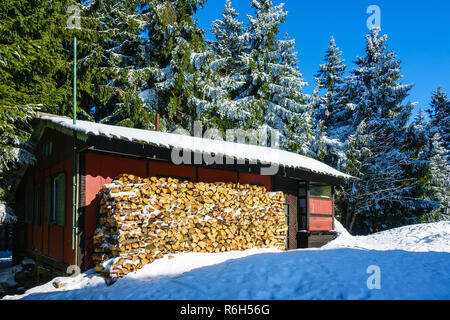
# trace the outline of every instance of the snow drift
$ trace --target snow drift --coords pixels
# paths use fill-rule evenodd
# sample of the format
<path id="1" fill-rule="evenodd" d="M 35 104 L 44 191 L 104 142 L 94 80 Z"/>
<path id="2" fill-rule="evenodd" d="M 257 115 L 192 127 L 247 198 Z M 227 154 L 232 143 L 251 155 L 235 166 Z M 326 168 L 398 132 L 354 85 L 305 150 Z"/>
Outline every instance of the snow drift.
<path id="1" fill-rule="evenodd" d="M 106 286 L 104 280 L 90 271 L 73 278 L 63 278 L 53 279 L 66 284 L 58 290 L 51 283 L 30 289 L 22 296 L 8 296 L 3 299 L 204 299 L 446 299 L 450 298 L 450 279 L 448 275 L 450 264 L 450 222 L 414 225 L 386 231 L 363 237 L 352 237 L 337 221 L 336 225 L 340 234 L 338 238 L 321 249 L 301 249 L 285 252 L 274 249 L 255 249 L 237 252 L 217 253 L 190 253 L 177 255 L 172 259 L 163 258 L 118 281 L 114 285 Z M 378 266 L 380 271 L 381 289 L 369 289 L 367 283 L 369 276 L 368 267 L 373 265 Z"/>

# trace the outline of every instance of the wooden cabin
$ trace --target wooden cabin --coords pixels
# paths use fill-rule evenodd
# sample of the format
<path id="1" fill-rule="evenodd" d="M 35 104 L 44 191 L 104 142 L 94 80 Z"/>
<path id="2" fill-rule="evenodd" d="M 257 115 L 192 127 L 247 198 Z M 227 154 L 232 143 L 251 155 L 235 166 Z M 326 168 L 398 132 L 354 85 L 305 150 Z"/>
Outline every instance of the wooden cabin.
<path id="1" fill-rule="evenodd" d="M 20 180 L 17 184 L 15 210 L 19 222 L 14 227 L 13 259 L 16 263 L 23 257 L 34 257 L 42 263 L 65 272 L 68 265 L 79 265 L 82 271 L 92 267 L 93 237 L 97 224 L 99 202 L 98 193 L 104 184 L 109 183 L 120 174 L 127 173 L 142 177 L 159 176 L 173 177 L 196 182 L 230 182 L 265 186 L 268 191 L 284 191 L 286 198 L 285 208 L 288 230 L 287 249 L 319 247 L 335 237 L 333 221 L 334 211 L 334 187 L 351 177 L 313 159 L 281 150 L 266 147 L 192 137 L 178 134 L 127 128 L 82 121 L 77 121 L 76 125 L 68 118 L 40 113 L 34 123 L 35 130 L 32 139 L 37 160 L 34 166 L 23 169 Z M 203 159 L 198 163 L 173 164 L 171 156 L 175 148 L 192 151 L 191 159 L 203 153 L 219 155 L 227 159 L 224 164 L 208 163 Z M 276 175 L 262 175 L 262 169 L 270 165 L 277 165 Z"/>

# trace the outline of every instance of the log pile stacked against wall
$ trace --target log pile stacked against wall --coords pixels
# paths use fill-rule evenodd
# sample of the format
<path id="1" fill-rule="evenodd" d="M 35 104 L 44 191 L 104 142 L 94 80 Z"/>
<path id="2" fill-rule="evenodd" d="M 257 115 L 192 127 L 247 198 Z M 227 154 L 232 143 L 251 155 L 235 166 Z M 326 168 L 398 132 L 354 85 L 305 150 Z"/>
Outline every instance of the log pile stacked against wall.
<path id="1" fill-rule="evenodd" d="M 287 228 L 284 210 L 284 195 L 280 192 L 266 192 L 266 187 L 235 183 L 209 183 L 181 181 L 173 178 L 142 178 L 125 174 L 118 177 L 110 184 L 104 185 L 101 194 L 99 224 L 94 237 L 94 254 L 95 270 L 109 277 L 121 277 L 142 267 L 165 255 L 186 252 L 207 252 L 216 253 L 234 250 L 243 250 L 256 247 L 275 247 L 284 250 L 287 234 Z"/>

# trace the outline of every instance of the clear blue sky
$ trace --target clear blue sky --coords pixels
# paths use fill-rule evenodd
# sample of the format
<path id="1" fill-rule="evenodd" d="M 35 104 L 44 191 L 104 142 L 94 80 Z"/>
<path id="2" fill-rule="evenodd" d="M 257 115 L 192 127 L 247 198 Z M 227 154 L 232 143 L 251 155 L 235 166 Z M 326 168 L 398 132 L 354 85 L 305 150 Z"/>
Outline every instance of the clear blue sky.
<path id="1" fill-rule="evenodd" d="M 343 57 L 346 61 L 347 71 L 354 67 L 353 61 L 355 57 L 364 55 L 365 41 L 364 35 L 368 32 L 366 21 L 370 15 L 365 13 L 368 5 L 378 5 L 381 10 L 381 25 L 382 33 L 387 33 L 389 37 L 387 43 L 390 49 L 393 49 L 402 63 L 402 83 L 414 83 L 415 87 L 410 92 L 409 100 L 419 102 L 415 112 L 420 108 L 426 109 L 430 101 L 431 93 L 441 86 L 448 94 L 450 90 L 450 1 L 445 0 L 407 1 L 368 1 L 364 0 L 342 1 L 324 1 L 274 0 L 275 4 L 284 3 L 288 14 L 285 22 L 280 29 L 282 36 L 288 31 L 292 38 L 296 39 L 299 66 L 304 78 L 310 84 L 305 88 L 304 93 L 311 93 L 314 88 L 314 76 L 323 60 L 330 36 L 334 36 L 337 44 L 343 52 Z M 208 0 L 204 8 L 199 10 L 196 16 L 200 27 L 208 31 L 205 38 L 213 39 L 210 29 L 212 21 L 220 18 L 224 7 L 224 0 Z M 254 14 L 254 10 L 250 6 L 251 0 L 233 0 L 233 6 L 240 15 L 240 20 L 247 24 L 247 14 Z"/>

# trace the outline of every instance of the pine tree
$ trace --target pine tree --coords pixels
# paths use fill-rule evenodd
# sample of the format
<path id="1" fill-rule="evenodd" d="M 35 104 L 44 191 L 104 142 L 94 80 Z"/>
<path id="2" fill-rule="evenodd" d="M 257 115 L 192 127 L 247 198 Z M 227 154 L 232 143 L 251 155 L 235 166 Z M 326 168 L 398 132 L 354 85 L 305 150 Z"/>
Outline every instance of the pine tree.
<path id="1" fill-rule="evenodd" d="M 448 151 L 444 146 L 443 140 L 437 131 L 432 137 L 431 146 L 430 171 L 431 180 L 428 186 L 428 193 L 433 201 L 437 202 L 437 205 L 435 209 L 427 215 L 427 220 L 432 221 L 439 220 L 442 214 L 445 215 L 450 216 L 450 166 L 448 158 Z"/>
<path id="2" fill-rule="evenodd" d="M 30 128 L 28 123 L 35 115 L 35 108 L 31 105 L 7 105 L 0 101 L 0 224 L 5 223 L 11 223 L 17 221 L 12 209 L 7 203 L 14 201 L 11 186 L 15 178 L 15 174 L 18 169 L 25 165 L 29 165 L 35 163 L 35 156 L 30 151 L 30 146 L 27 140 L 29 136 Z"/>
<path id="3" fill-rule="evenodd" d="M 87 98 L 85 104 L 89 106 L 89 113 L 94 121 L 123 126 L 153 129 L 151 109 L 147 107 L 139 96 L 140 88 L 146 83 L 149 73 L 151 42 L 145 35 L 144 30 L 149 21 L 147 14 L 148 8 L 144 1 L 137 0 L 127 1 L 105 0 L 96 2 L 83 10 L 87 21 L 93 21 L 90 28 L 84 25 L 82 31 L 92 33 L 99 45 L 91 49 L 91 53 L 86 57 L 80 58 L 78 63 L 83 74 L 83 71 L 95 70 L 91 76 L 92 82 L 91 94 Z"/>
<path id="4" fill-rule="evenodd" d="M 429 168 L 430 180 L 427 186 L 427 194 L 429 198 L 437 203 L 436 207 L 426 217 L 427 221 L 432 221 L 439 220 L 442 214 L 446 215 L 450 215 L 450 178 L 450 152 L 449 148 L 450 136 L 450 102 L 445 92 L 440 87 L 432 95 L 430 106 L 427 110 L 430 120 L 428 131 L 429 135 L 429 151 L 427 155 L 429 160 Z"/>
<path id="5" fill-rule="evenodd" d="M 97 99 L 94 110 L 95 120 L 112 124 L 151 129 L 154 128 L 155 113 L 161 114 L 161 130 L 176 129 L 178 125 L 190 129 L 194 120 L 200 117 L 202 104 L 207 102 L 205 98 L 208 88 L 204 86 L 208 71 L 206 60 L 209 57 L 202 32 L 197 26 L 193 16 L 199 6 L 203 4 L 205 0 L 181 0 L 167 1 L 159 0 L 118 2 L 114 0 L 104 0 L 96 10 L 98 25 L 98 31 L 103 39 L 100 54 L 102 60 L 98 68 L 100 72 L 96 84 Z"/>
<path id="6" fill-rule="evenodd" d="M 230 0 L 226 0 L 224 10 L 222 14 L 222 20 L 217 19 L 212 24 L 211 30 L 217 40 L 211 42 L 211 47 L 216 55 L 222 58 L 240 59 L 242 52 L 245 47 L 242 37 L 244 32 L 243 27 L 243 23 L 238 20 L 239 15 L 233 7 Z M 226 63 L 232 67 L 236 60 L 227 59 Z"/>
<path id="7" fill-rule="evenodd" d="M 449 155 L 450 151 L 450 101 L 446 93 L 440 87 L 433 93 L 432 98 L 430 105 L 430 107 L 427 112 L 431 120 L 431 128 L 430 128 L 433 133 L 439 133 L 442 140 L 443 146 L 446 150 L 446 154 Z"/>
<path id="8" fill-rule="evenodd" d="M 249 40 L 248 55 L 248 65 L 246 87 L 239 97 L 247 104 L 253 116 L 252 122 L 255 127 L 259 127 L 267 124 L 271 126 L 279 119 L 279 115 L 275 111 L 276 105 L 269 103 L 276 82 L 274 78 L 283 72 L 283 66 L 279 65 L 280 49 L 280 41 L 276 37 L 279 32 L 279 25 L 283 23 L 287 14 L 283 7 L 283 4 L 276 6 L 269 0 L 253 0 L 251 5 L 255 10 L 256 17 L 248 15 L 248 19 L 250 24 L 247 31 Z M 282 121 L 278 121 L 278 125 L 282 125 Z M 273 127 L 271 128 L 277 130 L 281 128 Z"/>
<path id="9" fill-rule="evenodd" d="M 210 43 L 211 49 L 214 54 L 213 58 L 210 64 L 211 74 L 211 81 L 214 87 L 211 91 L 210 97 L 212 102 L 211 110 L 207 110 L 210 125 L 225 131 L 232 128 L 245 128 L 247 123 L 251 123 L 249 119 L 250 115 L 245 104 L 238 97 L 243 88 L 246 83 L 246 71 L 248 67 L 246 63 L 248 52 L 248 38 L 242 24 L 238 19 L 239 14 L 234 9 L 230 0 L 226 0 L 224 9 L 221 20 L 215 20 L 212 24 L 211 32 L 215 35 L 215 40 Z"/>
<path id="10" fill-rule="evenodd" d="M 0 35 L 0 61 L 1 65 L 0 74 L 2 78 L 0 84 L 0 93 L 3 103 L 25 105 L 29 104 L 40 105 L 44 111 L 60 114 L 69 114 L 72 94 L 71 90 L 71 69 L 67 61 L 70 54 L 64 49 L 64 37 L 68 32 L 66 28 L 66 11 L 69 1 L 29 0 L 20 1 L 8 0 L 0 3 L 0 18 L 1 22 Z"/>
<path id="11" fill-rule="evenodd" d="M 285 149 L 305 153 L 310 153 L 310 144 L 313 139 L 312 124 L 312 113 L 307 104 L 307 98 L 302 92 L 302 88 L 306 85 L 296 63 L 296 54 L 294 50 L 295 42 L 288 38 L 278 39 L 279 25 L 284 22 L 287 13 L 283 8 L 283 4 L 276 6 L 269 0 L 254 0 L 251 5 L 255 10 L 256 16 L 248 16 L 249 25 L 241 37 L 247 48 L 241 55 L 246 67 L 239 71 L 239 78 L 243 83 L 233 95 L 234 100 L 246 105 L 247 115 L 243 128 L 270 130 L 269 132 L 278 131 L 280 135 L 280 146 Z"/>
<path id="12" fill-rule="evenodd" d="M 348 135 L 345 129 L 345 120 L 348 120 L 348 115 L 345 103 L 342 100 L 342 94 L 344 82 L 344 74 L 346 67 L 342 58 L 341 60 L 342 53 L 336 45 L 334 37 L 331 37 L 327 51 L 324 59 L 325 63 L 320 65 L 319 70 L 315 77 L 316 79 L 316 87 L 314 95 L 317 96 L 314 101 L 316 129 L 322 135 L 319 139 L 321 142 L 319 147 L 321 160 L 328 164 L 341 170 L 345 170 L 346 159 L 345 156 L 345 142 Z M 325 90 L 325 94 L 319 97 L 319 92 Z"/>
<path id="13" fill-rule="evenodd" d="M 0 200 L 4 199 L 11 200 L 10 195 L 6 194 L 11 181 L 13 177 L 11 172 L 17 169 L 22 165 L 26 165 L 34 163 L 35 157 L 28 151 L 30 147 L 27 142 L 30 130 L 28 123 L 35 115 L 35 108 L 31 105 L 10 105 L 1 103 L 0 108 L 0 148 L 1 152 L 0 157 Z"/>
<path id="14" fill-rule="evenodd" d="M 379 36 L 379 29 L 374 29 L 370 34 L 366 35 L 366 56 L 357 58 L 355 62 L 357 66 L 351 73 L 347 80 L 345 92 L 349 101 L 348 107 L 352 112 L 350 123 L 353 132 L 349 137 L 345 147 L 348 161 L 347 168 L 348 173 L 360 179 L 347 183 L 343 197 L 344 201 L 340 210 L 347 228 L 358 233 L 369 233 L 406 224 L 417 222 L 418 218 L 414 211 L 409 213 L 409 195 L 411 191 L 411 179 L 405 175 L 405 167 L 409 165 L 408 154 L 402 150 L 407 125 L 414 103 L 403 103 L 413 85 L 405 85 L 400 83 L 400 63 L 393 51 L 387 51 L 386 43 L 387 35 Z"/>
<path id="15" fill-rule="evenodd" d="M 0 158 L 0 202 L 5 202 L 1 205 L 3 214 L 10 216 L 13 214 L 10 208 L 4 204 L 14 201 L 11 187 L 16 171 L 24 165 L 34 163 L 34 157 L 29 151 L 29 146 L 27 142 L 32 130 L 28 122 L 35 116 L 36 110 L 65 115 L 71 113 L 72 89 L 72 70 L 69 61 L 70 51 L 65 48 L 66 37 L 69 33 L 66 27 L 66 8 L 72 2 L 64 0 L 56 2 L 47 0 L 7 0 L 1 2 L 0 7 Z"/>
<path id="16" fill-rule="evenodd" d="M 178 126 L 188 129 L 193 128 L 193 121 L 201 119 L 204 109 L 209 109 L 206 105 L 211 102 L 207 99 L 210 88 L 208 84 L 210 53 L 205 43 L 203 31 L 199 29 L 193 17 L 198 7 L 203 5 L 204 0 L 183 0 L 169 1 L 155 0 L 150 3 L 149 14 L 152 19 L 147 29 L 149 36 L 152 40 L 153 54 L 151 60 L 156 72 L 152 72 L 153 76 L 147 80 L 147 86 L 143 88 L 153 100 L 157 101 L 156 111 L 160 114 L 166 127 L 174 129 Z"/>
<path id="17" fill-rule="evenodd" d="M 319 90 L 326 90 L 325 94 L 320 98 L 316 112 L 318 121 L 323 121 L 326 128 L 328 128 L 333 125 L 332 116 L 338 112 L 337 107 L 339 96 L 339 89 L 344 82 L 344 77 L 343 77 L 346 67 L 342 58 L 341 59 L 342 53 L 336 45 L 334 37 L 331 37 L 327 51 L 324 59 L 325 63 L 320 65 L 319 70 L 315 77 L 316 79 L 316 85 Z"/>
<path id="18" fill-rule="evenodd" d="M 298 53 L 295 50 L 295 40 L 289 38 L 287 33 L 285 38 L 279 42 L 280 50 L 280 59 L 278 67 L 282 68 L 282 72 L 275 79 L 275 84 L 272 89 L 271 103 L 273 104 L 273 111 L 267 113 L 266 120 L 270 128 L 277 128 L 283 136 L 280 142 L 283 149 L 306 155 L 316 156 L 315 151 L 319 149 L 316 145 L 320 136 L 316 136 L 314 128 L 314 111 L 306 96 L 301 91 L 306 84 L 297 64 L 297 57 Z"/>
<path id="19" fill-rule="evenodd" d="M 425 114 L 421 109 L 416 117 L 408 127 L 401 151 L 407 155 L 408 162 L 403 166 L 404 174 L 406 178 L 408 187 L 407 192 L 403 195 L 408 198 L 409 207 L 408 212 L 420 217 L 421 221 L 429 221 L 430 212 L 439 204 L 432 200 L 433 196 L 430 195 L 429 188 L 433 178 L 431 172 L 432 146 L 429 131 L 429 124 L 425 119 Z"/>

